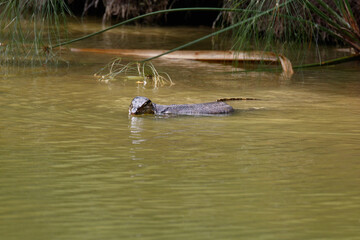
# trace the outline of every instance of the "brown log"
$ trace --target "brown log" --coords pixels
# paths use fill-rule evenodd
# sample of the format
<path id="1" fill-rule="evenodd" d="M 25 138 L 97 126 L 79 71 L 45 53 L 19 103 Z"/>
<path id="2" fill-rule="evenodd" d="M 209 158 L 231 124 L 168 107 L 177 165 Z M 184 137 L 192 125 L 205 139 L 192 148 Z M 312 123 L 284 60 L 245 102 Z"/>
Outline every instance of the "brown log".
<path id="1" fill-rule="evenodd" d="M 285 56 L 276 54 L 272 52 L 252 51 L 245 52 L 235 51 L 223 51 L 201 50 L 180 50 L 182 51 L 177 51 L 161 56 L 161 58 L 174 59 L 185 59 L 189 60 L 210 61 L 225 61 L 223 62 L 238 61 L 261 62 L 261 61 L 268 62 L 276 63 L 277 62 L 281 64 L 283 71 L 292 74 L 293 70 L 291 62 Z M 167 50 L 160 50 L 138 49 L 107 49 L 85 48 L 71 48 L 71 51 L 76 52 L 87 52 L 98 53 L 111 54 L 123 56 L 136 56 L 150 58 L 167 52 Z"/>

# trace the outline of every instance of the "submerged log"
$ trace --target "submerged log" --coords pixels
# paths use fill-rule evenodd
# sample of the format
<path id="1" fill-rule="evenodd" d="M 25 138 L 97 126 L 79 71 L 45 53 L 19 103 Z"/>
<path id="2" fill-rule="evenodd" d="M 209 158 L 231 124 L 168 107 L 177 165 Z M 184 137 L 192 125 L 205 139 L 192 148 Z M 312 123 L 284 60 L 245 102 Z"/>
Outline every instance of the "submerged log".
<path id="1" fill-rule="evenodd" d="M 182 51 L 177 51 L 161 56 L 161 58 L 176 59 L 198 60 L 201 61 L 218 61 L 229 62 L 236 61 L 259 62 L 263 62 L 280 63 L 284 72 L 291 74 L 293 73 L 292 65 L 289 59 L 282 55 L 276 54 L 272 52 L 252 51 L 245 52 L 235 51 L 223 51 L 201 50 L 180 50 Z M 76 52 L 87 52 L 98 53 L 111 54 L 123 56 L 134 56 L 145 57 L 150 58 L 167 52 L 167 50 L 160 50 L 138 49 L 108 49 L 86 48 L 71 48 L 71 51 Z"/>

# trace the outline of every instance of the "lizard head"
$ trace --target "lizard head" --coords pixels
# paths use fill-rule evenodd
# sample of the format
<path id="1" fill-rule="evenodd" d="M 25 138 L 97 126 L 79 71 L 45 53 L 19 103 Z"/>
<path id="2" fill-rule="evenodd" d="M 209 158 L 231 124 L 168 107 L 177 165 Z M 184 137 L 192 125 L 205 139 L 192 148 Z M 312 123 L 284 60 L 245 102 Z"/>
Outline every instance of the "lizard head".
<path id="1" fill-rule="evenodd" d="M 129 114 L 131 115 L 150 114 L 154 114 L 154 107 L 150 99 L 140 96 L 138 96 L 133 99 L 129 108 Z"/>

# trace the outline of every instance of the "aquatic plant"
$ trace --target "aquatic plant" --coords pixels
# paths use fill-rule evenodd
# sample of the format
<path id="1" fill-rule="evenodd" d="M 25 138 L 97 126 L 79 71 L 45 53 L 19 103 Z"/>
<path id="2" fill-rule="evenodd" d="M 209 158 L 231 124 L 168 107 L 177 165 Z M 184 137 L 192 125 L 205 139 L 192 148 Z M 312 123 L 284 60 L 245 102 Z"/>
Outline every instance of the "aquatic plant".
<path id="1" fill-rule="evenodd" d="M 166 85 L 170 86 L 174 84 L 170 77 L 167 73 L 163 72 L 158 72 L 155 67 L 151 62 L 131 62 L 127 64 L 121 64 L 121 58 L 116 58 L 96 73 L 93 75 L 101 82 L 108 83 L 116 80 L 120 76 L 124 80 L 134 80 L 138 84 L 145 86 L 150 85 L 155 88 Z"/>
<path id="2" fill-rule="evenodd" d="M 54 0 L 0 0 L 0 64 L 9 63 L 17 64 L 38 63 L 42 64 L 56 59 L 53 51 L 47 47 L 63 41 L 66 37 L 66 17 L 69 13 L 68 9 L 64 1 Z"/>
<path id="3" fill-rule="evenodd" d="M 151 16 L 155 15 L 180 11 L 220 11 L 231 15 L 231 22 L 224 26 L 219 30 L 195 40 L 184 44 L 168 51 L 153 57 L 143 60 L 145 62 L 187 47 L 211 37 L 215 37 L 226 32 L 231 32 L 233 37 L 233 44 L 232 49 L 238 50 L 251 49 L 263 50 L 275 52 L 282 55 L 288 47 L 294 46 L 294 42 L 301 44 L 305 47 L 309 47 L 313 43 L 318 49 L 319 45 L 319 36 L 324 32 L 337 38 L 339 42 L 354 48 L 356 55 L 360 53 L 360 37 L 359 28 L 350 5 L 350 0 L 282 0 L 257 1 L 255 0 L 231 0 L 228 8 L 191 8 L 171 9 L 152 12 L 126 20 L 95 33 L 76 39 L 53 46 L 53 48 L 64 45 L 96 35 L 127 23 Z M 297 54 L 301 57 L 303 52 L 301 48 Z M 320 57 L 318 65 L 321 65 L 322 60 Z M 355 58 L 351 56 L 347 59 L 351 60 Z M 313 15 L 318 16 L 316 21 Z M 331 61 L 334 64 L 338 61 Z M 328 2 L 332 3 L 331 7 Z M 344 61 L 343 57 L 340 62 Z M 332 8 L 333 4 L 336 8 Z"/>
<path id="4" fill-rule="evenodd" d="M 267 51 L 272 51 L 280 54 L 284 54 L 290 50 L 293 52 L 293 59 L 296 55 L 300 60 L 305 58 L 306 49 L 314 45 L 318 58 L 318 62 L 294 67 L 295 69 L 335 64 L 355 60 L 360 58 L 360 32 L 359 28 L 360 18 L 360 2 L 352 0 L 274 0 L 270 1 L 240 0 L 229 0 L 225 2 L 224 7 L 247 10 L 242 13 L 234 11 L 221 12 L 217 20 L 222 26 L 233 25 L 251 18 L 255 19 L 246 24 L 242 24 L 231 32 L 233 41 L 233 49 L 241 50 L 249 48 L 261 49 Z M 326 41 L 335 43 L 352 48 L 354 53 L 347 57 L 342 57 L 338 59 L 327 60 L 323 60 L 319 52 L 320 44 Z M 272 13 L 259 17 L 255 17 L 269 9 L 273 9 Z M 287 3 L 282 6 L 281 3 Z M 296 46 L 295 51 L 293 46 Z"/>
<path id="5" fill-rule="evenodd" d="M 351 7 L 350 0 L 301 0 L 293 1 L 289 0 L 285 1 L 276 0 L 270 1 L 240 1 L 234 0 L 231 5 L 232 8 L 244 7 L 245 2 L 247 11 L 243 14 L 231 12 L 231 22 L 239 22 L 250 17 L 255 16 L 267 9 L 271 8 L 275 8 L 273 12 L 261 18 L 254 18 L 257 20 L 245 25 L 242 25 L 233 32 L 235 41 L 235 47 L 242 47 L 250 41 L 257 43 L 259 39 L 264 39 L 267 44 L 265 47 L 272 48 L 274 41 L 284 43 L 293 42 L 300 39 L 299 42 L 308 44 L 311 40 L 317 44 L 320 38 L 326 36 L 331 36 L 337 39 L 339 42 L 354 48 L 356 52 L 360 52 L 360 33 L 358 24 Z M 280 2 L 289 2 L 280 8 Z M 353 6 L 356 9 L 355 1 L 351 1 Z"/>
<path id="6" fill-rule="evenodd" d="M 322 32 L 335 37 L 342 43 L 353 48 L 358 57 L 360 50 L 360 33 L 358 23 L 352 10 L 354 3 L 350 0 L 271 0 L 267 1 L 249 0 L 228 0 L 224 8 L 188 8 L 161 10 L 147 13 L 121 22 L 98 32 L 68 41 L 62 41 L 61 30 L 67 9 L 63 1 L 53 0 L 29 0 L 25 1 L 13 0 L 0 0 L 1 16 L 0 24 L 2 28 L 1 43 L 1 53 L 12 58 L 2 58 L 9 60 L 19 56 L 28 57 L 34 54 L 38 56 L 45 52 L 46 62 L 57 48 L 104 32 L 127 23 L 148 17 L 179 11 L 220 11 L 224 19 L 222 28 L 212 33 L 153 57 L 143 60 L 142 63 L 189 46 L 211 37 L 215 37 L 227 32 L 231 32 L 233 39 L 232 49 L 239 50 L 253 49 L 271 51 L 282 55 L 287 47 L 291 47 L 295 40 L 305 46 L 309 46 L 314 43 L 317 47 Z M 319 59 L 319 66 L 323 60 Z M 2 39 L 15 39 L 7 41 Z M 301 56 L 302 50 L 297 54 Z M 28 28 L 23 27 L 24 23 Z"/>

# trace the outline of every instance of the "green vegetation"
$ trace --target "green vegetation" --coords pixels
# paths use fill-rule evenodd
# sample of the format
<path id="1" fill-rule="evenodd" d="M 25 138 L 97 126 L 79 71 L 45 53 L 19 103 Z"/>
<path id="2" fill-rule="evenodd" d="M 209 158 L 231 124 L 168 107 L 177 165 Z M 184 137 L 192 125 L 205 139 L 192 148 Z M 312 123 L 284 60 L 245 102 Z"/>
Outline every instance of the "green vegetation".
<path id="1" fill-rule="evenodd" d="M 63 28 L 68 10 L 63 1 L 53 0 L 29 0 L 25 1 L 13 0 L 1 0 L 0 4 L 1 46 L 2 64 L 9 62 L 19 62 L 29 59 L 44 63 L 50 59 L 54 59 L 54 51 L 60 47 L 99 34 L 117 27 L 140 19 L 178 11 L 220 11 L 220 15 L 222 28 L 208 35 L 182 45 L 162 54 L 142 61 L 144 63 L 168 53 L 185 48 L 208 38 L 231 32 L 233 41 L 232 50 L 263 50 L 282 54 L 295 43 L 307 47 L 314 43 L 318 47 L 320 36 L 324 34 L 336 38 L 338 42 L 354 49 L 356 55 L 360 54 L 360 30 L 349 0 L 273 0 L 269 1 L 241 0 L 226 1 L 223 8 L 188 8 L 163 10 L 151 12 L 126 20 L 100 31 L 74 40 L 64 41 Z M 301 51 L 297 54 L 301 57 Z M 354 59 L 352 55 L 349 59 Z"/>
<path id="2" fill-rule="evenodd" d="M 107 83 L 107 82 L 115 80 L 119 75 L 124 76 L 125 80 L 136 80 L 137 83 L 146 85 L 149 83 L 155 88 L 166 85 L 173 85 L 171 78 L 167 73 L 158 72 L 154 66 L 151 62 L 146 62 L 142 63 L 138 62 L 132 62 L 125 65 L 121 63 L 121 58 L 116 58 L 116 59 L 103 68 L 95 74 L 99 81 Z"/>
<path id="3" fill-rule="evenodd" d="M 36 63 L 44 64 L 51 60 L 56 60 L 54 52 L 46 47 L 59 42 L 66 38 L 66 18 L 69 13 L 67 6 L 64 1 L 52 0 L 28 0 L 24 1 L 20 0 L 0 0 L 0 25 L 1 29 L 0 36 L 0 50 L 1 64 L 16 64 L 21 65 L 29 63 L 33 64 Z"/>

